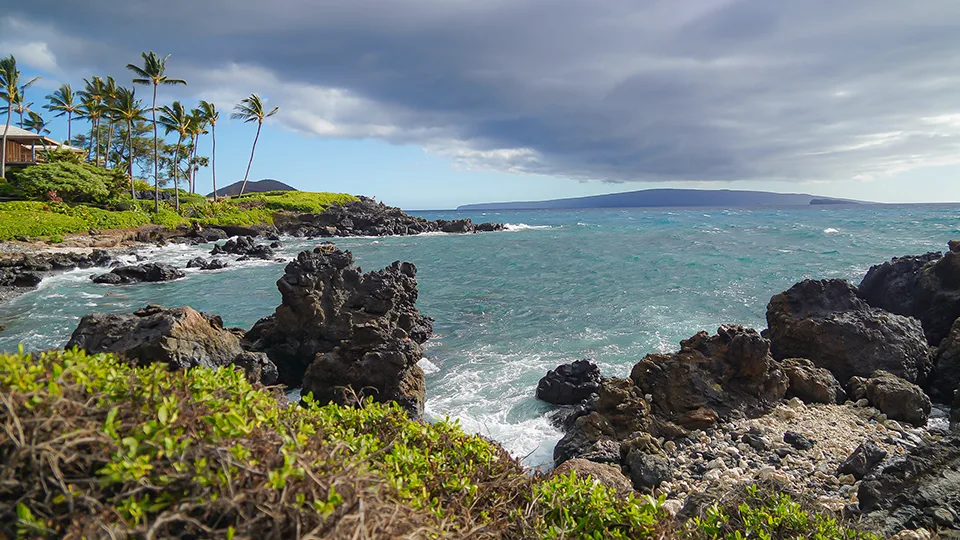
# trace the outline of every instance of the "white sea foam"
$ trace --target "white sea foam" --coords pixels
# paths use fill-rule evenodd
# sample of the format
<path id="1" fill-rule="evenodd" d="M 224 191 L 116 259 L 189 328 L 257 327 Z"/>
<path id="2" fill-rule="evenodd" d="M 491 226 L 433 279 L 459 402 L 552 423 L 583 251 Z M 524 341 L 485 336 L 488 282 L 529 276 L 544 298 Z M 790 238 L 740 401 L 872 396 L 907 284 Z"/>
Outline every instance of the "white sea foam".
<path id="1" fill-rule="evenodd" d="M 826 234 L 834 234 L 839 233 L 839 230 L 838 230 L 834 228 L 827 228 L 822 231 Z"/>
<path id="2" fill-rule="evenodd" d="M 507 231 L 517 231 L 532 230 L 549 229 L 552 227 L 548 225 L 530 225 L 523 223 L 513 224 L 509 223 L 505 223 L 503 228 Z"/>
<path id="3" fill-rule="evenodd" d="M 422 369 L 424 373 L 428 375 L 440 372 L 440 368 L 438 367 L 425 357 L 419 361 L 417 365 Z"/>

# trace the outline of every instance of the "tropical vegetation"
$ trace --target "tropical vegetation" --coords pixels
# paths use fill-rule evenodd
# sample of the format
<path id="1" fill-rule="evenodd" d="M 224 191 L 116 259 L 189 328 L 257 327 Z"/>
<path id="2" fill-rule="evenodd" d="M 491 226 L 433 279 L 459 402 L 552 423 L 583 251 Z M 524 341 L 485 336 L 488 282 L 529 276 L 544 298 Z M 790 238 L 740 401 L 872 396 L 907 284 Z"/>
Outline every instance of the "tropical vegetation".
<path id="1" fill-rule="evenodd" d="M 6 136 L 12 124 L 44 136 L 51 133 L 50 118 L 66 116 L 66 145 L 83 151 L 79 153 L 42 148 L 42 163 L 1 175 L 0 198 L 42 202 L 47 209 L 59 204 L 88 204 L 107 211 L 119 210 L 150 213 L 139 221 L 178 225 L 190 222 L 244 224 L 270 224 L 275 211 L 289 210 L 288 205 L 315 209 L 351 198 L 335 194 L 281 195 L 221 203 L 217 195 L 216 160 L 216 126 L 221 115 L 215 102 L 201 100 L 192 108 L 180 100 L 162 104 L 159 87 L 186 85 L 186 80 L 175 78 L 168 70 L 169 55 L 161 56 L 152 51 L 142 53 L 141 63 L 126 65 L 133 76 L 129 87 L 111 77 L 94 76 L 83 79 L 83 84 L 75 90 L 70 84 L 62 84 L 46 97 L 42 108 L 51 115 L 47 118 L 24 97 L 39 76 L 25 81 L 13 56 L 0 58 L 0 113 L 5 115 L 2 163 L 6 162 Z M 245 190 L 264 121 L 278 112 L 279 107 L 267 108 L 265 100 L 255 93 L 237 103 L 231 118 L 257 124 L 241 192 Z M 31 227 L 38 220 L 28 219 L 26 229 L 0 223 L 0 240 L 21 236 L 47 236 L 40 231 L 56 230 L 58 235 L 84 231 L 77 221 L 47 216 L 60 226 Z M 210 164 L 214 196 L 212 202 L 203 197 L 185 197 L 196 193 L 198 172 Z M 135 90 L 139 84 L 151 89 L 151 101 L 145 105 Z M 211 156 L 202 155 L 199 148 L 204 136 L 211 135 Z M 86 122 L 87 129 L 73 129 L 76 121 Z"/>
<path id="2" fill-rule="evenodd" d="M 811 538 L 872 538 L 781 493 L 749 486 L 741 499 L 709 507 L 702 517 L 679 523 L 666 513 L 662 499 L 631 495 L 624 496 L 575 473 L 551 476 L 530 473 L 497 444 L 465 432 L 452 420 L 427 423 L 411 421 L 398 405 L 368 402 L 360 409 L 319 403 L 306 396 L 302 406 L 290 406 L 281 392 L 250 384 L 242 371 L 227 368 L 172 371 L 162 364 L 133 366 L 113 356 L 72 350 L 31 354 L 0 354 L 0 425 L 7 426 L 0 445 L 9 482 L 0 483 L 0 536 L 7 538 L 165 538 L 176 537 L 203 538 L 611 538 Z"/>

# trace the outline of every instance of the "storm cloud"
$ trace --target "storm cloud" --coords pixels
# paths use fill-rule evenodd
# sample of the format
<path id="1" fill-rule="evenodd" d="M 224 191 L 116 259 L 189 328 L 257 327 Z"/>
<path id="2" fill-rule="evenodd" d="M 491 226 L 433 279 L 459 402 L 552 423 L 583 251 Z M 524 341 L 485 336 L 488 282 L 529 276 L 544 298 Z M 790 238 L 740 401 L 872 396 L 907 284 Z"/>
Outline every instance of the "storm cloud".
<path id="1" fill-rule="evenodd" d="M 142 50 L 173 54 L 168 71 L 191 81 L 187 93 L 228 103 L 256 90 L 282 109 L 277 121 L 288 129 L 316 137 L 374 138 L 397 144 L 415 144 L 466 167 L 614 182 L 742 180 L 823 181 L 877 178 L 918 167 L 960 162 L 960 3 L 950 1 L 854 0 L 684 0 L 376 0 L 167 0 L 160 2 L 105 0 L 49 0 L 42 9 L 5 8 L 0 20 L 0 53 L 13 52 L 22 60 L 71 81 L 93 74 L 112 74 L 125 81 L 124 64 L 137 61 Z"/>

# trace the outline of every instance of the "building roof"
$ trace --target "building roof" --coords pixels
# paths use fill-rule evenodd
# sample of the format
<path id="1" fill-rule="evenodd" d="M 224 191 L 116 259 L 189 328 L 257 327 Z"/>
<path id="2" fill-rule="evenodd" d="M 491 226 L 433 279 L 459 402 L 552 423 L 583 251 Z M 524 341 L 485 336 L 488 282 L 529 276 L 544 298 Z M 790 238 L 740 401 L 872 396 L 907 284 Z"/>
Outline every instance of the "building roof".
<path id="1" fill-rule="evenodd" d="M 7 131 L 7 135 L 8 139 L 13 138 L 22 138 L 39 139 L 40 136 L 37 134 L 15 126 L 11 125 Z M 0 125 L 0 136 L 3 136 L 6 126 L 4 125 Z"/>
<path id="2" fill-rule="evenodd" d="M 87 151 L 82 149 L 73 147 L 45 136 L 41 136 L 36 133 L 11 125 L 8 132 L 7 140 L 17 142 L 21 144 L 29 143 L 42 145 L 45 144 L 49 147 L 54 147 L 79 153 Z M 2 137 L 6 126 L 0 123 L 0 137 Z"/>

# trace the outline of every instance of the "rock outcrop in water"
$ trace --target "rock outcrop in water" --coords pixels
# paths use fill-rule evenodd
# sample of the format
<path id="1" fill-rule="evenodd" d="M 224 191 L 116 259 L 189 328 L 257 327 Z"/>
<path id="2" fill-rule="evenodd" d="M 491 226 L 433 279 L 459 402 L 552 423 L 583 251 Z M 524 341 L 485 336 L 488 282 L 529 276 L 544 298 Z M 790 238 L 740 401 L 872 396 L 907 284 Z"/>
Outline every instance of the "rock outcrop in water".
<path id="1" fill-rule="evenodd" d="M 769 328 L 764 334 L 770 341 L 773 356 L 778 359 L 798 357 L 808 359 L 818 366 L 830 370 L 839 381 L 844 382 L 853 376 L 869 376 L 878 370 L 883 370 L 921 385 L 931 368 L 928 347 L 919 322 L 912 318 L 893 314 L 871 306 L 857 296 L 857 289 L 843 280 L 805 280 L 771 298 L 766 315 Z"/>
<path id="2" fill-rule="evenodd" d="M 303 393 L 311 392 L 318 401 L 353 404 L 367 395 L 378 401 L 396 401 L 416 417 L 422 413 L 425 389 L 424 374 L 416 364 L 423 356 L 423 345 L 432 331 L 432 320 L 421 315 L 415 306 L 417 296 L 416 267 L 411 263 L 396 262 L 385 269 L 364 274 L 353 263 L 353 255 L 326 244 L 300 254 L 286 266 L 285 274 L 277 283 L 283 301 L 273 315 L 258 322 L 245 337 L 250 349 L 265 352 L 278 367 L 280 381 L 291 386 L 303 385 Z"/>
<path id="3" fill-rule="evenodd" d="M 960 390 L 960 318 L 954 324 L 949 333 L 940 343 L 934 356 L 934 373 L 930 378 L 929 387 L 932 397 L 941 402 L 950 403 L 955 392 Z"/>
<path id="4" fill-rule="evenodd" d="M 584 359 L 561 365 L 550 371 L 539 381 L 536 391 L 536 397 L 545 402 L 557 405 L 574 405 L 588 398 L 599 389 L 602 378 L 599 368 L 591 360 Z"/>
<path id="5" fill-rule="evenodd" d="M 267 260 L 274 258 L 274 250 L 267 245 L 261 244 L 257 244 L 253 237 L 249 236 L 240 236 L 234 239 L 230 239 L 222 245 L 215 245 L 210 253 L 211 255 L 230 254 L 240 255 L 247 258 L 255 258 Z"/>
<path id="6" fill-rule="evenodd" d="M 95 314 L 84 316 L 68 342 L 66 348 L 78 347 L 92 353 L 114 353 L 140 365 L 158 362 L 168 364 L 171 368 L 184 369 L 195 367 L 216 368 L 233 364 L 243 369 L 251 380 L 269 385 L 277 381 L 277 369 L 265 354 L 245 351 L 236 332 L 224 328 L 220 317 L 199 312 L 189 307 L 167 308 L 150 305 L 131 314 Z"/>
<path id="7" fill-rule="evenodd" d="M 495 223 L 486 223 L 475 225 L 469 218 L 449 221 L 441 220 L 432 221 L 419 217 L 409 215 L 398 208 L 388 206 L 365 197 L 360 197 L 358 201 L 332 206 L 318 214 L 280 215 L 274 220 L 277 227 L 282 233 L 303 237 L 329 237 L 410 235 L 431 232 L 463 233 L 486 232 L 503 230 L 503 224 Z"/>
<path id="8" fill-rule="evenodd" d="M 185 272 L 168 264 L 155 262 L 136 265 L 121 266 L 113 269 L 108 273 L 98 275 L 93 277 L 93 282 L 101 284 L 130 284 L 144 282 L 157 282 L 170 281 L 185 277 Z"/>
<path id="9" fill-rule="evenodd" d="M 859 286 L 858 294 L 869 304 L 897 314 L 915 317 L 920 320 L 929 343 L 936 346 L 946 337 L 955 321 L 960 315 L 960 245 L 954 242 L 947 253 L 934 252 L 919 256 L 898 257 L 870 269 Z"/>

